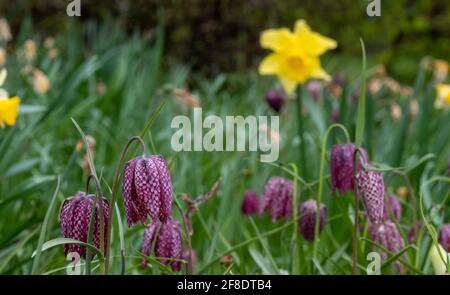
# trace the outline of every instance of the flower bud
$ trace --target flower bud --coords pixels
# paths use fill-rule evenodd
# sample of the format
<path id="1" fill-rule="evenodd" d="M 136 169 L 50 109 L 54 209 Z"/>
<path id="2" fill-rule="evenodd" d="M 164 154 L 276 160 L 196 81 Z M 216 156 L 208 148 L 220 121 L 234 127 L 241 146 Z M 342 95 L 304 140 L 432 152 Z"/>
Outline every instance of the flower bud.
<path id="1" fill-rule="evenodd" d="M 276 90 L 272 89 L 273 90 L 269 90 L 266 94 L 266 101 L 267 103 L 274 111 L 279 112 L 284 104 L 284 98 L 281 92 L 280 92 Z"/>
<path id="2" fill-rule="evenodd" d="M 253 215 L 258 213 L 259 209 L 259 198 L 255 192 L 251 191 L 246 191 L 244 195 L 244 198 L 242 202 L 241 209 L 242 213 L 246 215 Z"/>
<path id="3" fill-rule="evenodd" d="M 345 193 L 349 191 L 354 189 L 353 179 L 354 167 L 354 156 L 356 148 L 354 144 L 337 144 L 332 147 L 331 156 L 331 182 L 333 193 L 337 188 L 341 193 Z M 359 156 L 363 158 L 367 161 L 368 159 L 367 152 L 362 148 L 363 154 Z"/>
<path id="4" fill-rule="evenodd" d="M 376 171 L 372 171 L 361 169 L 356 176 L 356 181 L 358 192 L 361 197 L 364 206 L 368 216 L 371 222 L 377 224 L 381 221 L 383 216 L 384 200 L 384 183 L 382 174 Z"/>
<path id="5" fill-rule="evenodd" d="M 313 241 L 315 236 L 315 228 L 316 220 L 317 204 L 316 200 L 310 200 L 303 202 L 300 208 L 300 213 L 299 228 L 300 232 L 304 238 L 304 239 L 309 241 Z M 319 233 L 321 232 L 326 222 L 326 217 L 327 213 L 326 206 L 321 202 L 319 211 L 320 216 Z"/>

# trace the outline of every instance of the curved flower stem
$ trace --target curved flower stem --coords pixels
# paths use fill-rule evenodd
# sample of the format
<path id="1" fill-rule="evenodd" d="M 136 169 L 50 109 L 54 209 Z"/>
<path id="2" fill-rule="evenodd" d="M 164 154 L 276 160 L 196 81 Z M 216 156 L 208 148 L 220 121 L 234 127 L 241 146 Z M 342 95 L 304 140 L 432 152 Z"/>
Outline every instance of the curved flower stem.
<path id="1" fill-rule="evenodd" d="M 355 191 L 354 196 L 354 227 L 352 245 L 353 250 L 352 253 L 352 262 L 353 260 L 352 269 L 352 274 L 358 274 L 357 264 L 358 256 L 358 241 L 359 219 L 359 208 L 358 197 L 359 193 L 358 189 L 356 185 L 353 186 Z M 359 164 L 359 160 L 363 159 L 363 168 L 366 163 L 366 159 L 364 158 L 364 154 L 361 148 L 356 148 L 353 157 L 353 183 L 356 183 L 356 175 L 358 170 Z M 359 155 L 361 157 L 358 157 L 358 153 Z"/>
<path id="2" fill-rule="evenodd" d="M 187 263 L 187 274 L 193 274 L 193 266 L 192 262 L 193 262 L 192 258 L 193 258 L 192 250 L 191 233 L 192 231 L 190 225 L 190 221 L 188 220 L 189 216 L 182 210 L 181 206 L 176 198 L 175 197 L 174 201 L 176 207 L 179 211 L 182 218 L 185 230 L 187 243 L 188 243 L 189 251 L 189 260 Z"/>
<path id="3" fill-rule="evenodd" d="M 324 175 L 325 157 L 327 144 L 329 135 L 331 131 L 335 128 L 340 128 L 344 133 L 348 142 L 350 142 L 350 138 L 348 133 L 346 129 L 343 125 L 339 124 L 332 124 L 326 129 L 322 143 L 321 158 L 320 162 L 319 181 L 318 187 L 317 204 L 317 211 L 315 223 L 314 236 L 313 257 L 317 259 L 318 243 L 320 216 L 319 211 L 320 213 L 320 206 L 322 198 L 323 191 Z"/>
<path id="4" fill-rule="evenodd" d="M 95 199 L 90 222 L 89 226 L 88 239 L 88 243 L 92 244 L 92 239 L 95 219 L 94 214 L 98 204 L 99 208 L 100 238 L 100 250 L 105 251 L 104 244 L 105 246 L 105 232 L 104 221 L 103 198 L 103 194 L 99 179 L 95 174 L 91 173 L 88 177 L 86 181 L 86 195 L 90 195 L 89 194 L 90 181 L 93 179 L 95 183 L 96 189 Z M 87 251 L 86 255 L 86 259 L 90 262 L 91 256 L 91 249 L 86 249 Z M 91 264 L 87 263 L 86 268 L 86 272 L 90 271 L 90 265 Z"/>
<path id="5" fill-rule="evenodd" d="M 138 136 L 132 136 L 128 141 L 124 147 L 120 155 L 119 161 L 116 168 L 114 175 L 114 179 L 111 196 L 111 202 L 110 207 L 114 209 L 116 201 L 119 182 L 120 172 L 122 165 L 129 147 L 135 141 L 139 141 L 141 146 L 142 152 L 143 154 L 145 151 L 145 144 L 142 138 Z M 106 231 L 105 248 L 105 274 L 109 274 L 109 261 L 110 263 L 109 254 L 110 246 L 111 228 L 113 215 L 112 213 L 109 219 L 108 219 Z"/>

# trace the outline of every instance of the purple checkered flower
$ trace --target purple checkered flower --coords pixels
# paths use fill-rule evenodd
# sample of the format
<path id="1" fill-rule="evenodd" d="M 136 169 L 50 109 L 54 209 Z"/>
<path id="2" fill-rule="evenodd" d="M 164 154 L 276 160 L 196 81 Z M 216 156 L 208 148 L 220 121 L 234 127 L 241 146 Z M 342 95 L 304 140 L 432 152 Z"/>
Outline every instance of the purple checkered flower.
<path id="1" fill-rule="evenodd" d="M 153 221 L 158 219 L 163 223 L 171 216 L 172 208 L 172 183 L 170 174 L 165 161 L 162 156 L 156 155 L 146 156 L 138 157 L 132 160 L 128 161 L 124 168 L 122 189 L 124 204 L 128 225 L 131 226 L 138 222 L 145 223 L 149 215 Z"/>
<path id="2" fill-rule="evenodd" d="M 450 224 L 444 224 L 441 228 L 439 233 L 439 237 L 438 240 L 442 247 L 448 252 L 450 252 Z"/>
<path id="3" fill-rule="evenodd" d="M 251 191 L 246 191 L 244 195 L 244 198 L 242 202 L 241 209 L 242 213 L 246 215 L 253 215 L 258 213 L 259 209 L 259 198 L 257 194 L 255 192 Z"/>
<path id="4" fill-rule="evenodd" d="M 169 259 L 182 259 L 182 252 L 181 225 L 175 220 L 172 219 L 163 224 L 158 220 L 156 220 L 149 225 L 145 231 L 142 246 L 142 251 L 144 255 L 149 256 L 151 255 L 153 244 L 154 246 L 154 251 L 155 255 L 163 264 L 170 265 L 173 271 L 179 271 L 181 268 L 181 261 L 172 261 Z M 147 261 L 143 260 L 142 265 L 144 268 L 147 264 Z"/>
<path id="5" fill-rule="evenodd" d="M 272 89 L 272 90 L 267 91 L 266 96 L 266 101 L 267 103 L 274 111 L 279 112 L 284 104 L 284 98 L 282 93 L 276 90 Z"/>
<path id="6" fill-rule="evenodd" d="M 384 204 L 384 186 L 383 175 L 377 171 L 373 171 L 361 169 L 356 176 L 356 182 L 358 190 L 359 195 L 361 198 L 367 214 L 371 222 L 377 224 L 381 222 L 383 216 Z"/>
<path id="7" fill-rule="evenodd" d="M 300 232 L 304 238 L 304 239 L 309 241 L 313 241 L 315 236 L 315 228 L 316 220 L 317 204 L 316 200 L 310 199 L 310 200 L 303 202 L 300 208 L 300 213 L 299 228 Z M 325 225 L 326 221 L 327 211 L 326 206 L 321 202 L 319 211 L 320 216 L 319 233 L 320 233 Z"/>
<path id="8" fill-rule="evenodd" d="M 400 201 L 396 198 L 388 194 L 387 194 L 384 202 L 383 219 L 384 220 L 391 220 L 391 216 L 388 207 L 388 205 L 391 211 L 392 211 L 393 215 L 397 220 L 399 222 L 401 218 L 401 214 L 402 210 Z"/>
<path id="9" fill-rule="evenodd" d="M 292 215 L 292 206 L 293 186 L 292 181 L 281 177 L 271 177 L 265 186 L 264 191 L 262 197 L 260 209 L 260 213 L 262 213 L 266 210 L 269 210 L 273 222 L 274 222 L 284 217 L 287 221 Z"/>
<path id="10" fill-rule="evenodd" d="M 376 224 L 370 223 L 369 226 L 369 232 L 371 236 L 372 240 L 373 240 L 394 254 L 396 254 L 402 250 L 405 246 L 404 241 L 398 229 L 395 224 L 391 220 L 387 220 L 380 224 Z M 396 263 L 396 267 L 399 272 L 403 271 L 403 267 L 400 263 Z M 387 254 L 383 252 L 382 255 L 386 260 Z"/>
<path id="11" fill-rule="evenodd" d="M 62 235 L 63 237 L 77 240 L 86 243 L 87 241 L 88 232 L 92 207 L 95 202 L 95 195 L 86 195 L 82 192 L 78 192 L 72 197 L 65 200 L 61 208 L 60 215 L 60 224 Z M 95 247 L 100 248 L 100 202 L 98 202 L 96 208 L 94 216 L 93 243 Z M 64 247 L 65 254 L 72 252 L 77 252 L 81 257 L 85 257 L 86 253 L 86 247 L 76 244 L 65 244 Z M 107 222 L 109 218 L 109 204 L 107 199 L 102 198 L 103 220 L 103 226 L 106 238 L 106 232 Z"/>
<path id="12" fill-rule="evenodd" d="M 341 193 L 345 193 L 354 189 L 353 177 L 354 169 L 354 156 L 356 148 L 354 144 L 348 143 L 350 144 L 337 144 L 332 147 L 331 156 L 331 182 L 333 193 L 338 189 Z M 363 158 L 366 163 L 368 159 L 367 150 L 361 149 L 362 153 L 359 157 Z"/>

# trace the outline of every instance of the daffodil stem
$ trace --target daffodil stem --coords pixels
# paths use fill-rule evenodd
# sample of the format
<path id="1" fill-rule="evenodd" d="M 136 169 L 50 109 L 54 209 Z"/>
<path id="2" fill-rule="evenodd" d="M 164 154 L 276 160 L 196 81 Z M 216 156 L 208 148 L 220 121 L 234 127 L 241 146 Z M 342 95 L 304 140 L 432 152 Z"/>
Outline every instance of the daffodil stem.
<path id="1" fill-rule="evenodd" d="M 117 196 L 119 181 L 120 173 L 125 157 L 130 145 L 135 141 L 139 141 L 141 146 L 142 152 L 143 154 L 145 151 L 145 144 L 142 138 L 138 136 L 132 136 L 128 141 L 124 147 L 120 155 L 119 161 L 116 168 L 114 175 L 114 179 L 111 196 L 111 202 L 110 207 L 114 209 Z M 114 215 L 112 213 L 108 221 L 106 230 L 105 249 L 105 274 L 109 274 L 109 270 L 110 256 L 109 258 L 111 230 L 112 220 Z"/>
<path id="2" fill-rule="evenodd" d="M 306 143 L 305 145 L 304 136 L 304 124 L 302 110 L 303 110 L 302 95 L 302 88 L 300 84 L 297 88 L 297 112 L 298 116 L 297 120 L 298 124 L 298 133 L 300 141 L 300 165 L 301 169 L 300 170 L 301 174 L 305 180 L 308 180 L 308 168 L 306 160 L 305 151 Z"/>

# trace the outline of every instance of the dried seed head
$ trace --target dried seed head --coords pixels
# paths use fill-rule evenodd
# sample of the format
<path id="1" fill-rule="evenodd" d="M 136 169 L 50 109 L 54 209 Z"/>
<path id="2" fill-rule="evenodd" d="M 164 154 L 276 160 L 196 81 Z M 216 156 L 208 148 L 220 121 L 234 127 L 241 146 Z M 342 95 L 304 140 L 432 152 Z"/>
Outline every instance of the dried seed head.
<path id="1" fill-rule="evenodd" d="M 172 208 L 172 184 L 170 174 L 165 161 L 161 156 L 155 155 L 138 157 L 129 161 L 125 166 L 123 174 L 123 179 L 122 190 L 128 226 L 132 226 L 139 221 L 144 223 L 149 215 L 154 221 L 158 219 L 163 223 L 171 216 Z"/>
<path id="2" fill-rule="evenodd" d="M 151 255 L 152 246 L 154 245 L 154 252 L 162 264 L 170 265 L 173 271 L 179 271 L 181 268 L 181 262 L 170 260 L 173 259 L 182 259 L 182 250 L 181 227 L 178 221 L 170 219 L 165 223 L 161 223 L 158 219 L 150 224 L 145 231 L 142 246 L 142 252 L 147 256 Z M 145 267 L 147 265 L 147 261 L 143 260 L 141 265 Z"/>
<path id="3" fill-rule="evenodd" d="M 337 188 L 341 193 L 345 193 L 349 191 L 354 189 L 353 179 L 354 167 L 354 156 L 356 148 L 354 144 L 337 144 L 332 147 L 331 156 L 331 182 L 333 193 Z M 363 149 L 361 149 L 362 153 L 361 157 L 367 162 L 368 158 L 367 152 Z"/>
<path id="4" fill-rule="evenodd" d="M 273 222 L 274 222 L 284 217 L 287 221 L 292 215 L 292 197 L 293 193 L 292 190 L 293 186 L 292 181 L 281 177 L 271 177 L 265 186 L 264 191 L 262 197 L 260 209 L 260 213 L 262 213 L 266 210 L 270 210 L 270 214 Z"/>
<path id="5" fill-rule="evenodd" d="M 242 213 L 246 215 L 253 215 L 258 213 L 259 209 L 259 198 L 255 192 L 251 191 L 246 191 L 244 195 L 244 198 L 242 202 L 241 209 Z"/>
<path id="6" fill-rule="evenodd" d="M 381 222 L 383 216 L 384 200 L 384 183 L 382 174 L 376 171 L 372 171 L 361 169 L 356 176 L 356 182 L 359 196 L 361 196 L 362 201 L 370 221 L 376 224 Z"/>
<path id="7" fill-rule="evenodd" d="M 313 241 L 315 236 L 315 230 L 317 206 L 317 202 L 311 199 L 302 203 L 300 210 L 299 230 L 305 240 Z M 321 202 L 319 211 L 320 216 L 319 233 L 321 232 L 326 222 L 326 218 L 327 212 L 326 206 Z"/>
<path id="8" fill-rule="evenodd" d="M 272 90 L 274 89 L 270 90 L 266 93 L 266 101 L 267 103 L 274 111 L 279 112 L 284 104 L 284 98 L 282 93 L 276 90 Z"/>
<path id="9" fill-rule="evenodd" d="M 80 191 L 74 196 L 65 200 L 61 208 L 60 215 L 60 223 L 62 235 L 63 237 L 77 240 L 86 243 L 87 239 L 90 219 L 92 207 L 95 202 L 95 195 L 86 195 Z M 96 207 L 94 218 L 93 243 L 98 249 L 100 246 L 100 201 Z M 77 244 L 65 244 L 65 254 L 72 252 L 77 252 L 81 257 L 85 257 L 86 251 L 85 247 Z M 102 198 L 103 220 L 105 232 L 106 234 L 106 228 L 109 217 L 109 204 L 107 199 Z"/>
<path id="10" fill-rule="evenodd" d="M 390 216 L 391 218 L 390 212 L 392 212 L 397 221 L 400 221 L 401 215 L 402 210 L 400 201 L 398 200 L 394 197 L 388 194 L 386 197 L 384 204 L 383 216 L 383 220 L 391 220 Z"/>
<path id="11" fill-rule="evenodd" d="M 439 237 L 438 240 L 442 247 L 448 252 L 450 252 L 450 224 L 446 224 L 442 226 L 439 233 Z"/>

